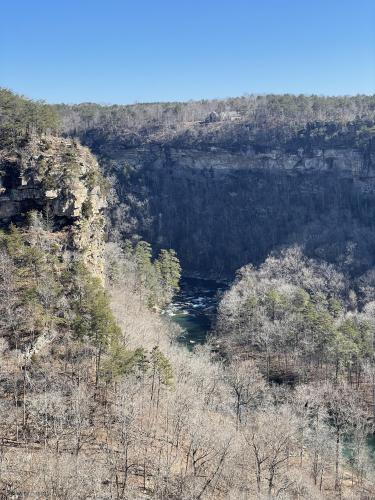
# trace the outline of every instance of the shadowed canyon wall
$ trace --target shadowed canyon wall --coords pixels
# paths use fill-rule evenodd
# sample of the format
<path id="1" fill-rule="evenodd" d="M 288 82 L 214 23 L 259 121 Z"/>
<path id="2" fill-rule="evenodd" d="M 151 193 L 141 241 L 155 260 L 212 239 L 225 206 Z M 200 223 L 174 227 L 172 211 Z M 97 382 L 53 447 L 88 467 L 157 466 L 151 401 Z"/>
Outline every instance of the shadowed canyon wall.
<path id="1" fill-rule="evenodd" d="M 304 245 L 306 253 L 346 266 L 351 272 L 360 273 L 374 264 L 375 242 L 373 227 L 375 218 L 375 96 L 341 97 L 285 96 L 252 96 L 224 100 L 183 103 L 163 103 L 105 107 L 91 104 L 59 108 L 67 134 L 76 135 L 96 154 L 106 174 L 113 182 L 110 216 L 110 237 L 123 239 L 138 236 L 150 241 L 155 248 L 170 247 L 177 251 L 186 274 L 198 274 L 206 276 L 231 276 L 236 269 L 249 262 L 260 263 L 271 250 L 285 244 L 299 243 Z"/>
<path id="2" fill-rule="evenodd" d="M 244 151 L 232 151 L 222 148 L 196 149 L 154 145 L 138 148 L 109 148 L 105 154 L 115 167 L 119 199 L 112 212 L 113 229 L 127 238 L 135 231 L 158 248 L 169 247 L 176 249 L 186 274 L 228 276 L 245 263 L 262 261 L 271 250 L 279 245 L 294 242 L 304 243 L 310 253 L 333 260 L 347 258 L 349 241 L 360 258 L 357 265 L 370 266 L 375 247 L 367 231 L 373 229 L 375 218 L 375 165 L 373 148 L 363 151 L 345 147 L 288 152 L 279 148 L 260 153 L 251 148 Z"/>

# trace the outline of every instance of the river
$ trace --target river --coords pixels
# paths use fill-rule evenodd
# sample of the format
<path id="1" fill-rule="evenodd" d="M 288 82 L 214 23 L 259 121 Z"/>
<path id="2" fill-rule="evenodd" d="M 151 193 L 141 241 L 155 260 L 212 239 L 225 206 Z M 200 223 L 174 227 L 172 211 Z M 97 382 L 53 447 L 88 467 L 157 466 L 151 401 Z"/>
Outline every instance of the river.
<path id="1" fill-rule="evenodd" d="M 195 278 L 182 278 L 180 285 L 180 292 L 175 296 L 173 301 L 167 309 L 166 314 L 181 327 L 183 331 L 178 340 L 191 350 L 195 345 L 204 343 L 211 326 L 212 320 L 215 315 L 219 297 L 227 287 L 227 285 L 215 281 Z"/>

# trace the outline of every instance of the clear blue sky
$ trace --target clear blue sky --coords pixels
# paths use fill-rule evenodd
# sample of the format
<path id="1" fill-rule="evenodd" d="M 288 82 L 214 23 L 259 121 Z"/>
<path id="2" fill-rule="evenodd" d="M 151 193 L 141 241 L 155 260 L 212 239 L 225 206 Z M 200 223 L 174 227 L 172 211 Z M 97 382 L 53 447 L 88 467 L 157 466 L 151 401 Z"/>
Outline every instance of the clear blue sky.
<path id="1" fill-rule="evenodd" d="M 1 0 L 0 54 L 0 85 L 34 98 L 43 98 L 50 102 L 78 102 L 125 103 L 224 97 L 242 95 L 246 93 L 375 94 L 375 0 L 94 0 Z"/>

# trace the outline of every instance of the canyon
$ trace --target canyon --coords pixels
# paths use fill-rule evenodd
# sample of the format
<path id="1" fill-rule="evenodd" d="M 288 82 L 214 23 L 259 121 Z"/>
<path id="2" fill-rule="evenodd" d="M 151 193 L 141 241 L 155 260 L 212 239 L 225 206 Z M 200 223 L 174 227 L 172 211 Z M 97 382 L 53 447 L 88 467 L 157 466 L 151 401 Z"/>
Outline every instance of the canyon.
<path id="1" fill-rule="evenodd" d="M 97 157 L 105 175 L 112 184 L 108 213 L 110 222 L 107 238 L 117 240 L 140 238 L 150 241 L 156 252 L 161 248 L 173 248 L 180 258 L 185 275 L 219 279 L 232 279 L 236 270 L 247 263 L 259 264 L 274 250 L 286 245 L 301 244 L 308 255 L 326 260 L 347 268 L 352 275 L 359 276 L 374 265 L 375 241 L 373 227 L 375 203 L 375 105 L 373 96 L 334 97 L 279 95 L 250 96 L 222 100 L 102 106 L 96 104 L 60 105 L 55 107 L 61 119 L 63 134 L 79 138 Z"/>
<path id="2" fill-rule="evenodd" d="M 146 105 L 113 108 L 88 105 L 58 109 L 28 101 L 4 89 L 0 93 L 4 114 L 0 118 L 0 297 L 1 403 L 5 413 L 0 430 L 3 445 L 1 493 L 4 497 L 109 498 L 248 498 L 273 497 L 285 489 L 285 498 L 373 498 L 374 486 L 371 446 L 374 399 L 373 345 L 375 296 L 374 247 L 374 118 L 371 98 L 321 100 L 282 96 L 231 102 Z M 181 282 L 178 258 L 166 248 L 176 249 L 184 268 Z M 259 452 L 266 457 L 264 469 L 259 469 Z M 323 102 L 323 121 L 314 121 Z"/>
<path id="3" fill-rule="evenodd" d="M 146 143 L 140 146 L 102 141 L 93 134 L 80 137 L 103 161 L 105 172 L 115 180 L 116 201 L 111 212 L 112 228 L 122 239 L 131 237 L 136 232 L 156 248 L 172 248 L 176 250 L 186 275 L 220 279 L 230 278 L 239 267 L 250 262 L 256 264 L 262 262 L 269 252 L 283 245 L 298 243 L 305 246 L 307 254 L 339 263 L 352 258 L 353 264 L 351 271 L 359 275 L 374 264 L 375 240 L 372 235 L 375 215 L 375 146 L 371 140 L 364 148 L 343 143 L 333 146 L 298 144 L 293 148 L 282 144 L 267 146 L 248 141 L 234 147 L 203 144 Z"/>

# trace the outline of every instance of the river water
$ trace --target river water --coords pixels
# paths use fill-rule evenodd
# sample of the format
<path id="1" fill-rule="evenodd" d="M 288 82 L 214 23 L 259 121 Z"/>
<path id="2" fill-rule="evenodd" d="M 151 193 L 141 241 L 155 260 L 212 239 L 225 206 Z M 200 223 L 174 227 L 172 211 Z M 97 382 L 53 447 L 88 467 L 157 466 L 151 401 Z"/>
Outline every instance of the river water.
<path id="1" fill-rule="evenodd" d="M 178 340 L 191 350 L 195 345 L 204 343 L 215 315 L 219 297 L 227 287 L 225 284 L 210 280 L 194 278 L 182 278 L 180 285 L 180 292 L 175 296 L 173 301 L 167 309 L 166 314 L 176 323 L 182 328 L 182 333 Z"/>

